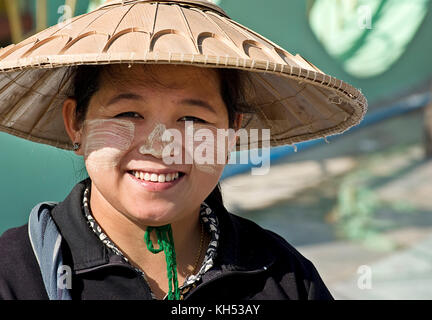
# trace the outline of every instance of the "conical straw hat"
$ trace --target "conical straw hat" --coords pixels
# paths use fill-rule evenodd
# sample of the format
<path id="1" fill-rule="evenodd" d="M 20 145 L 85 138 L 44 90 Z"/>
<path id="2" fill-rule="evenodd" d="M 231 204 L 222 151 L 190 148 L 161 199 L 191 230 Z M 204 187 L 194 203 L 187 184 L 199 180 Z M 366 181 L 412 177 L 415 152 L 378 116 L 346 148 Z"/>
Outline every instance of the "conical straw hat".
<path id="1" fill-rule="evenodd" d="M 340 80 L 325 74 L 299 55 L 295 56 L 258 34 L 230 19 L 222 9 L 212 3 L 201 0 L 164 1 L 160 0 L 112 0 L 93 11 L 47 29 L 19 43 L 0 49 L 0 130 L 25 139 L 70 150 L 72 144 L 65 130 L 62 117 L 62 103 L 71 92 L 75 66 L 85 64 L 158 63 L 218 68 L 232 68 L 246 71 L 249 76 L 250 92 L 247 103 L 255 109 L 255 113 L 244 117 L 243 127 L 247 129 L 271 129 L 271 146 L 291 144 L 341 133 L 360 122 L 367 109 L 367 101 L 360 91 Z"/>

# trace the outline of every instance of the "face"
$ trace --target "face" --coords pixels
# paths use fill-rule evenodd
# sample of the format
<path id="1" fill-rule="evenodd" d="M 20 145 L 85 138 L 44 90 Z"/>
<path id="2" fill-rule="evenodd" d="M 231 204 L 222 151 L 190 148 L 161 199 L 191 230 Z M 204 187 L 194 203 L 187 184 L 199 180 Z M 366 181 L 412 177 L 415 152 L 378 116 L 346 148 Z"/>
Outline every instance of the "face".
<path id="1" fill-rule="evenodd" d="M 198 211 L 200 205 L 215 187 L 222 173 L 225 164 L 219 160 L 225 159 L 235 140 L 218 135 L 218 129 L 228 129 L 228 113 L 221 94 L 219 73 L 211 69 L 185 66 L 153 65 L 138 65 L 131 67 L 120 65 L 110 67 L 101 73 L 100 88 L 91 99 L 84 122 L 79 133 L 82 147 L 78 153 L 84 156 L 86 167 L 92 182 L 92 197 L 99 197 L 98 202 L 136 222 L 145 225 L 162 225 L 179 221 Z"/>

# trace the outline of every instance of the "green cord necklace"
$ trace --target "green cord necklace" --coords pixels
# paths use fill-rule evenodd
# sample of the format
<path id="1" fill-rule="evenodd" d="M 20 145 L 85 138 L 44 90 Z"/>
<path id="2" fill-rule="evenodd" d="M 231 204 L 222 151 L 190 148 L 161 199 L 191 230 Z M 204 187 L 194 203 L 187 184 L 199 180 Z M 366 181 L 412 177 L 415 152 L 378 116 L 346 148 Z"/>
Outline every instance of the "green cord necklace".
<path id="1" fill-rule="evenodd" d="M 172 231 L 171 224 L 163 226 L 157 227 L 147 227 L 146 231 L 144 235 L 144 239 L 147 246 L 148 250 L 155 254 L 156 254 L 164 250 L 167 267 L 167 273 L 169 285 L 168 300 L 180 300 L 180 291 L 178 285 L 176 256 Z M 151 240 L 150 235 L 153 230 L 155 230 L 159 247 L 158 249 L 155 249 Z"/>

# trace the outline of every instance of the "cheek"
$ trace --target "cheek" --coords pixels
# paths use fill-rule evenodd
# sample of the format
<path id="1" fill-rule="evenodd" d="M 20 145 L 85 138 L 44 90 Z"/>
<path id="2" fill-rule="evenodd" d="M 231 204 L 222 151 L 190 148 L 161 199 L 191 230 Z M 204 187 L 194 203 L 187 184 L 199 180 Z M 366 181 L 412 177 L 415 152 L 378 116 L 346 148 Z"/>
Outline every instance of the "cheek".
<path id="1" fill-rule="evenodd" d="M 191 182 L 191 187 L 189 190 L 190 193 L 188 197 L 198 199 L 202 202 L 208 196 L 215 187 L 219 181 L 221 175 L 223 171 L 223 166 L 221 166 L 209 168 L 209 166 L 196 166 L 194 165 L 188 178 Z"/>
<path id="2" fill-rule="evenodd" d="M 134 138 L 135 130 L 135 126 L 131 121 L 110 119 L 108 120 L 99 119 L 95 120 L 89 120 L 85 122 L 85 134 L 84 153 L 84 157 L 88 166 L 93 170 L 97 170 L 107 168 L 111 168 L 117 166 L 124 152 L 129 149 Z"/>
<path id="3" fill-rule="evenodd" d="M 227 162 L 227 156 L 232 149 L 233 141 L 235 141 L 235 137 L 234 130 L 230 131 L 214 127 L 204 126 L 199 125 L 194 127 L 193 134 L 193 144 L 191 148 L 189 148 L 189 154 L 193 156 L 193 162 L 196 169 L 209 174 L 220 176 Z"/>

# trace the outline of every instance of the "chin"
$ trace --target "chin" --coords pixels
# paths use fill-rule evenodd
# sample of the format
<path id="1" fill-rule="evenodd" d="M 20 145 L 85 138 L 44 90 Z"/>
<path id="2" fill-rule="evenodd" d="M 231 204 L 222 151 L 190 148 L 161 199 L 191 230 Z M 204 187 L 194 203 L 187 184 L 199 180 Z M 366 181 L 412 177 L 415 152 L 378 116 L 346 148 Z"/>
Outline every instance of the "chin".
<path id="1" fill-rule="evenodd" d="M 142 209 L 133 209 L 129 210 L 129 216 L 136 222 L 141 225 L 146 226 L 160 226 L 164 225 L 169 224 L 177 220 L 179 214 L 172 210 L 173 209 L 172 205 L 162 206 L 156 206 L 152 204 L 150 209 L 149 207 Z"/>

